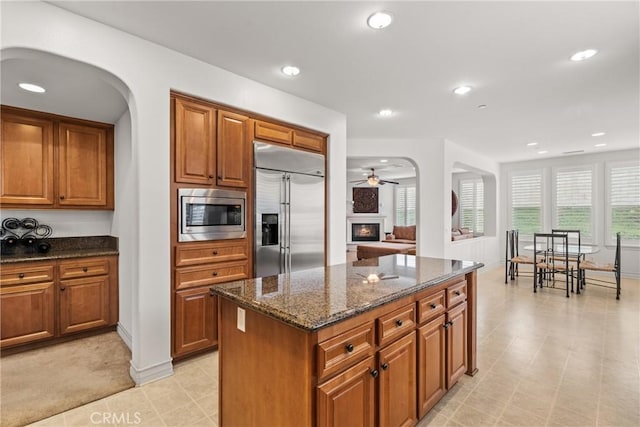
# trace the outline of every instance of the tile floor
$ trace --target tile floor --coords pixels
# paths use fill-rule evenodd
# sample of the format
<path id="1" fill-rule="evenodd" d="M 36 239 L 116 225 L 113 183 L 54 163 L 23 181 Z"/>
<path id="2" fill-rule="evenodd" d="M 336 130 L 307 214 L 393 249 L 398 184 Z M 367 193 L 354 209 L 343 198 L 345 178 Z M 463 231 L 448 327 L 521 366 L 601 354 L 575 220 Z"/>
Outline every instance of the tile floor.
<path id="1" fill-rule="evenodd" d="M 621 301 L 615 301 L 615 291 L 591 286 L 583 295 L 573 295 L 567 299 L 562 290 L 546 289 L 536 295 L 532 293 L 530 277 L 522 277 L 505 285 L 503 268 L 494 268 L 479 274 L 478 331 L 478 357 L 479 373 L 474 377 L 463 377 L 421 422 L 418 426 L 640 426 L 640 280 L 623 279 Z M 175 376 L 140 387 L 125 391 L 39 422 L 33 425 L 44 426 L 143 425 L 158 426 L 217 426 L 217 352 L 175 364 Z"/>

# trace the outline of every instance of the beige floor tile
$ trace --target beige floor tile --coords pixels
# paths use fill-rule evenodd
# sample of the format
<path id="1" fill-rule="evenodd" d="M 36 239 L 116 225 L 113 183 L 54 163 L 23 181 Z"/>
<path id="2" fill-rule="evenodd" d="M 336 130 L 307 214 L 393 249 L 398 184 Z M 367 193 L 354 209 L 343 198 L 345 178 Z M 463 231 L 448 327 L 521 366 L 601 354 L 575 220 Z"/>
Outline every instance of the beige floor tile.
<path id="1" fill-rule="evenodd" d="M 492 426 L 497 420 L 497 418 L 470 406 L 462 405 L 453 415 L 450 420 L 464 426 L 472 426 L 476 427 L 483 426 Z"/>
<path id="2" fill-rule="evenodd" d="M 212 422 L 206 416 L 205 414 L 198 406 L 195 402 L 192 401 L 187 404 L 161 415 L 161 418 L 168 427 L 179 426 L 197 426 L 199 422 L 207 423 Z M 208 426 L 212 424 L 204 424 Z"/>
<path id="3" fill-rule="evenodd" d="M 29 426 L 48 427 L 59 427 L 65 425 L 65 417 L 64 413 L 63 413 L 35 422 Z"/>
<path id="4" fill-rule="evenodd" d="M 213 417 L 217 418 L 218 410 L 218 395 L 212 395 L 210 396 L 206 396 L 199 399 L 195 400 L 196 404 L 201 408 L 208 417 Z"/>
<path id="5" fill-rule="evenodd" d="M 610 406 L 605 404 L 600 404 L 598 412 L 598 427 L 608 426 L 615 427 L 636 427 L 640 425 L 640 402 L 638 402 L 635 408 L 623 408 Z"/>
<path id="6" fill-rule="evenodd" d="M 576 412 L 562 405 L 556 405 L 552 410 L 548 421 L 548 425 L 556 427 L 562 426 L 569 427 L 583 427 L 596 426 L 597 422 L 597 415 L 592 416 L 583 412 Z"/>
<path id="7" fill-rule="evenodd" d="M 496 399 L 482 392 L 474 391 L 467 397 L 463 403 L 463 405 L 472 407 L 493 417 L 498 418 L 501 414 L 507 404 L 507 401 L 503 399 Z"/>
<path id="8" fill-rule="evenodd" d="M 443 427 L 447 425 L 448 421 L 446 417 L 441 414 L 434 411 L 430 411 L 417 425 L 417 427 Z"/>
<path id="9" fill-rule="evenodd" d="M 533 412 L 516 406 L 508 405 L 502 414 L 497 424 L 504 423 L 515 426 L 528 427 L 542 427 L 545 425 L 548 412 Z"/>
<path id="10" fill-rule="evenodd" d="M 162 416 L 167 413 L 191 403 L 194 403 L 187 393 L 180 387 L 171 392 L 163 394 L 152 399 L 151 401 L 157 412 Z"/>
<path id="11" fill-rule="evenodd" d="M 65 419 L 65 425 L 70 427 L 73 426 L 86 426 L 90 425 L 99 424 L 102 422 L 96 422 L 96 420 L 103 420 L 105 416 L 110 416 L 110 412 L 106 404 L 104 399 L 81 406 L 64 413 Z"/>

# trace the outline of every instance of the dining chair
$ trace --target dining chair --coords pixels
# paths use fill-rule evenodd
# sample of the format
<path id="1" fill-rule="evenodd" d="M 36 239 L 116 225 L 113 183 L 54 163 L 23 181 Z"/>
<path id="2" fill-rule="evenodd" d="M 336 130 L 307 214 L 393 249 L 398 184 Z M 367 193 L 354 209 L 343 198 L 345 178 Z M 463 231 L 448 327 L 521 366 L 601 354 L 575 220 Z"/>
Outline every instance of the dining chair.
<path id="1" fill-rule="evenodd" d="M 506 231 L 505 258 L 505 285 L 509 279 L 514 280 L 519 274 L 519 270 L 518 266 L 521 264 L 530 265 L 534 265 L 534 258 L 526 255 L 519 255 L 519 231 L 515 229 Z"/>
<path id="2" fill-rule="evenodd" d="M 569 297 L 569 277 L 571 277 L 571 286 L 573 289 L 573 268 L 569 262 L 568 234 L 564 233 L 534 233 L 534 256 L 543 258 L 541 261 L 534 263 L 534 272 L 533 289 L 535 294 L 538 288 L 542 289 L 544 287 L 555 288 L 556 280 L 556 273 L 564 274 L 565 278 L 565 285 L 566 297 Z"/>
<path id="3" fill-rule="evenodd" d="M 586 277 L 586 270 L 605 272 L 613 272 L 614 274 L 615 282 L 594 278 L 589 278 L 589 284 L 592 285 L 611 288 L 613 286 L 609 286 L 606 284 L 615 284 L 616 294 L 616 299 L 620 300 L 621 286 L 620 273 L 621 239 L 619 231 L 616 235 L 616 249 L 614 263 L 599 264 L 591 260 L 585 260 L 579 263 L 578 278 L 579 286 L 585 287 L 587 282 Z"/>
<path id="4" fill-rule="evenodd" d="M 582 252 L 581 239 L 581 231 L 572 229 L 552 229 L 551 233 L 555 234 L 559 233 L 563 234 L 567 234 L 569 240 L 568 243 L 571 248 L 568 254 L 570 264 L 571 263 L 575 263 L 575 274 L 579 275 L 579 267 L 581 260 L 584 260 L 584 253 Z M 578 277 L 575 276 L 577 293 L 580 294 L 581 284 Z M 573 285 L 573 277 L 572 282 L 571 292 L 574 292 Z"/>

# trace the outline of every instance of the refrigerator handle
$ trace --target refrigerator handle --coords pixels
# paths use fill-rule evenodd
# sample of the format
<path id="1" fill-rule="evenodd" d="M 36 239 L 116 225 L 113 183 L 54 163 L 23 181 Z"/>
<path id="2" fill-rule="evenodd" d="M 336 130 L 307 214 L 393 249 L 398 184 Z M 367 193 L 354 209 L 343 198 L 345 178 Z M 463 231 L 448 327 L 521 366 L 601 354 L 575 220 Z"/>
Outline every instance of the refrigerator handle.
<path id="1" fill-rule="evenodd" d="M 291 176 L 287 173 L 287 263 L 288 263 L 286 271 L 287 273 L 291 272 L 292 263 L 291 250 Z"/>
<path id="2" fill-rule="evenodd" d="M 286 226 L 287 222 L 286 211 L 286 187 L 285 174 L 282 174 L 281 180 L 282 180 L 280 187 L 280 216 L 281 220 L 279 226 L 280 243 L 279 258 L 279 267 L 280 273 L 284 273 L 286 266 L 286 243 L 285 239 L 286 235 Z"/>

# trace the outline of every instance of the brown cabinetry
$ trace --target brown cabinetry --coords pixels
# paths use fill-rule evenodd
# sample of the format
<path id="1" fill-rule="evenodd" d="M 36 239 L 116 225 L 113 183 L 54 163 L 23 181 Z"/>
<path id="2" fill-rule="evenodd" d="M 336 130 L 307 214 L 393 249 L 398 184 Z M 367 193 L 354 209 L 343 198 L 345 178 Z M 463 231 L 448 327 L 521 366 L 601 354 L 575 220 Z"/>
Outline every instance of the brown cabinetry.
<path id="1" fill-rule="evenodd" d="M 249 172 L 251 152 L 248 137 L 248 128 L 249 118 L 245 116 L 224 111 L 218 111 L 217 166 L 217 185 L 222 186 L 246 188 L 249 184 Z"/>
<path id="2" fill-rule="evenodd" d="M 379 351 L 379 391 L 378 408 L 379 426 L 413 426 L 417 422 L 416 407 L 416 339 L 413 330 L 409 334 Z"/>
<path id="3" fill-rule="evenodd" d="M 0 279 L 1 347 L 5 348 L 71 334 L 116 325 L 118 316 L 117 256 L 107 256 L 43 262 L 27 262 L 3 265 Z"/>
<path id="4" fill-rule="evenodd" d="M 17 208 L 56 208 L 114 209 L 113 182 L 113 125 L 93 122 L 3 106 L 2 111 L 2 133 L 0 137 L 1 165 L 0 203 L 2 207 Z"/>
<path id="5" fill-rule="evenodd" d="M 249 277 L 248 264 L 248 249 L 246 241 L 242 239 L 211 242 L 180 243 L 175 250 L 174 305 L 173 328 L 173 356 L 183 356 L 199 351 L 214 347 L 217 343 L 217 297 L 210 295 L 209 290 L 211 285 Z"/>
<path id="6" fill-rule="evenodd" d="M 256 120 L 254 132 L 256 140 L 268 141 L 282 144 L 291 145 L 294 147 L 324 153 L 325 151 L 325 137 L 321 135 L 314 133 L 292 128 L 285 126 L 258 120 Z"/>
<path id="7" fill-rule="evenodd" d="M 213 185 L 215 178 L 215 165 L 216 109 L 206 103 L 197 102 L 175 97 L 175 116 L 174 120 L 175 132 L 175 182 L 182 183 Z"/>

